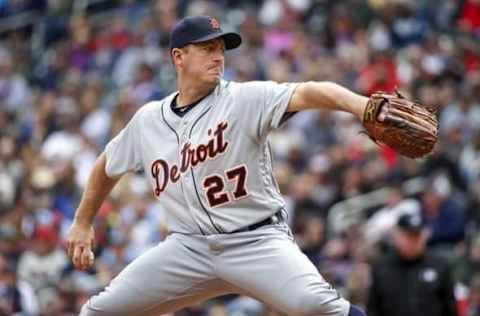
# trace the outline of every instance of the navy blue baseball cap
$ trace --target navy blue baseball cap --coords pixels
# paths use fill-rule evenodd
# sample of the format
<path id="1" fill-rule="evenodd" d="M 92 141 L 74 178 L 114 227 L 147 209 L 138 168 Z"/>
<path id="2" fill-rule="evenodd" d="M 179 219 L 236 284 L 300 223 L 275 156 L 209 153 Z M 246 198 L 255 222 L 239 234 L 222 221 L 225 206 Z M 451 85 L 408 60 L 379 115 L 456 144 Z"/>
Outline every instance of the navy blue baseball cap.
<path id="1" fill-rule="evenodd" d="M 207 16 L 190 16 L 182 19 L 175 25 L 170 34 L 170 49 L 177 48 L 181 48 L 192 43 L 199 43 L 221 37 L 224 39 L 225 47 L 227 50 L 236 48 L 241 44 L 242 40 L 240 35 L 234 32 L 225 32 L 221 29 L 220 24 L 215 18 Z"/>

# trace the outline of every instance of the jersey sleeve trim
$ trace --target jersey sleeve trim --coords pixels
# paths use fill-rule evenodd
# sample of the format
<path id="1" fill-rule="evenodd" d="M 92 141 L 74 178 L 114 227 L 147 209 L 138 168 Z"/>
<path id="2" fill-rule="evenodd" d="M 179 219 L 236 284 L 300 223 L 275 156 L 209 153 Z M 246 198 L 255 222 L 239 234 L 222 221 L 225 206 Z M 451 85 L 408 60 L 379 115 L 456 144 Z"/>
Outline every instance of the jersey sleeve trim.
<path id="1" fill-rule="evenodd" d="M 299 85 L 299 83 L 290 83 L 289 86 L 287 93 L 287 97 L 285 97 L 283 102 L 279 104 L 279 108 L 275 113 L 272 119 L 271 127 L 275 128 L 279 128 L 287 119 L 291 117 L 295 113 L 289 113 L 287 112 L 288 106 L 290 102 L 294 92 Z"/>
<path id="2" fill-rule="evenodd" d="M 143 159 L 141 150 L 143 138 L 138 127 L 145 123 L 144 120 L 150 113 L 158 108 L 159 102 L 154 101 L 146 104 L 139 109 L 133 116 L 127 124 L 107 145 L 105 149 L 106 160 L 105 173 L 110 177 L 115 177 L 131 171 L 140 171 L 143 167 L 142 163 Z"/>

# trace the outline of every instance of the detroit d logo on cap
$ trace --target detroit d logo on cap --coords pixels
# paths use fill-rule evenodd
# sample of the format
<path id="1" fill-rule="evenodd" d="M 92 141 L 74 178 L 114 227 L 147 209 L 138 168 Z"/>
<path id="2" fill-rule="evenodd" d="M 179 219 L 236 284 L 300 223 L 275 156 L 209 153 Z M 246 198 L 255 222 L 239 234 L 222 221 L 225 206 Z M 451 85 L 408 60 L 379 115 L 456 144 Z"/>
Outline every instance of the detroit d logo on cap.
<path id="1" fill-rule="evenodd" d="M 213 29 L 218 29 L 220 28 L 220 24 L 218 20 L 214 18 L 210 17 L 209 19 L 210 25 L 211 25 Z"/>

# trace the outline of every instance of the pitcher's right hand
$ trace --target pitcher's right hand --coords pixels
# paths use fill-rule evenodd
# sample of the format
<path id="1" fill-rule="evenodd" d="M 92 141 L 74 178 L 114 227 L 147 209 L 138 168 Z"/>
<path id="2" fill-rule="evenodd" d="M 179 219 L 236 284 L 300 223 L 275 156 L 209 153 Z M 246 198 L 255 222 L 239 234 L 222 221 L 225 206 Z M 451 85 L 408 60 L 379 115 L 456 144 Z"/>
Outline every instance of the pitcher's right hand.
<path id="1" fill-rule="evenodd" d="M 78 222 L 74 221 L 71 226 L 67 238 L 67 248 L 68 254 L 72 261 L 76 269 L 82 270 L 84 271 L 88 269 L 93 265 L 94 259 L 93 253 L 94 239 L 94 230 L 92 225 L 85 225 Z"/>

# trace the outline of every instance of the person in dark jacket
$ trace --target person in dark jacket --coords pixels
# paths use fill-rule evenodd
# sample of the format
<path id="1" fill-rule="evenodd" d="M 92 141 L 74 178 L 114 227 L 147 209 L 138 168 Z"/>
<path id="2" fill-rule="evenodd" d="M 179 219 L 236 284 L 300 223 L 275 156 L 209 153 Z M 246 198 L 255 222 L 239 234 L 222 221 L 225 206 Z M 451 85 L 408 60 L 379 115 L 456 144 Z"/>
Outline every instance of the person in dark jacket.
<path id="1" fill-rule="evenodd" d="M 426 248 L 427 241 L 430 233 L 426 228 L 425 222 L 419 214 L 405 214 L 399 217 L 397 224 L 392 233 L 393 251 L 386 253 L 372 268 L 372 282 L 369 293 L 367 312 L 369 316 L 417 316 L 421 315 L 436 316 L 457 316 L 457 309 L 453 291 L 454 287 L 449 264 L 444 257 L 437 256 L 429 252 Z"/>

